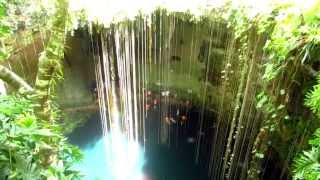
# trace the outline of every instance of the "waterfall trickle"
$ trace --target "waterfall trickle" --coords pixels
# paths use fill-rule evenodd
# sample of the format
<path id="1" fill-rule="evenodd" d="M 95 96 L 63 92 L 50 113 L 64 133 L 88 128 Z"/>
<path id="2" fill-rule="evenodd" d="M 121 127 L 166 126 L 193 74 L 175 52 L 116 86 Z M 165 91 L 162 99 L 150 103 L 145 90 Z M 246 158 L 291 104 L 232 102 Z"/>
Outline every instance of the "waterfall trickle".
<path id="1" fill-rule="evenodd" d="M 248 29 L 241 37 L 226 22 L 222 17 L 220 11 L 212 13 L 213 17 L 196 20 L 188 13 L 169 13 L 164 10 L 157 10 L 149 16 L 139 15 L 135 19 L 113 24 L 108 28 L 94 32 L 92 36 L 92 48 L 95 55 L 96 73 L 100 111 L 104 134 L 111 142 L 111 147 L 114 151 L 112 155 L 119 156 L 121 163 L 128 161 L 133 156 L 131 146 L 122 147 L 120 138 L 129 143 L 140 144 L 141 148 L 145 150 L 152 144 L 161 144 L 173 148 L 178 148 L 182 145 L 181 139 L 186 138 L 192 145 L 195 163 L 207 169 L 209 177 L 216 179 L 246 177 L 251 153 L 255 137 L 258 131 L 260 114 L 255 108 L 255 96 L 260 76 L 258 67 L 262 56 L 262 48 L 265 42 L 264 38 L 257 34 L 255 28 Z M 195 108 L 200 113 L 198 118 L 190 117 L 190 111 Z M 187 132 L 192 130 L 196 131 L 193 137 L 185 137 Z M 213 113 L 215 118 L 209 120 L 207 112 Z"/>

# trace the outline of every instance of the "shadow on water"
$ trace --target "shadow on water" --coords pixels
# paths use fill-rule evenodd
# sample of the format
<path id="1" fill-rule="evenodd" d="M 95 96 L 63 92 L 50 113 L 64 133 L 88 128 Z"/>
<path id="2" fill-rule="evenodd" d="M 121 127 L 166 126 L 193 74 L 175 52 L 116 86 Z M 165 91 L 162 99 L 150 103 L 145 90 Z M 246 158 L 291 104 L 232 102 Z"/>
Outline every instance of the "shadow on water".
<path id="1" fill-rule="evenodd" d="M 199 167 L 194 164 L 193 155 L 189 153 L 187 149 L 184 151 L 177 151 L 173 149 L 169 149 L 168 147 L 161 145 L 152 145 L 146 152 L 146 163 L 144 167 L 144 173 L 151 177 L 152 180 L 205 180 L 207 179 L 206 175 Z"/>
<path id="2" fill-rule="evenodd" d="M 77 128 L 68 136 L 69 142 L 78 146 L 82 149 L 84 149 L 94 146 L 97 141 L 102 138 L 102 131 L 100 117 L 98 113 L 97 113 L 89 119 L 86 122 L 83 126 Z"/>
<path id="3" fill-rule="evenodd" d="M 159 116 L 160 112 L 160 108 L 154 108 L 149 111 L 146 122 L 146 134 L 147 138 L 145 155 L 146 163 L 144 167 L 144 173 L 151 177 L 152 180 L 208 180 L 207 176 L 206 167 L 195 165 L 196 139 L 199 132 L 198 128 L 199 124 L 198 124 L 200 113 L 196 107 L 184 110 L 179 107 L 180 113 L 185 113 L 189 119 L 182 125 L 176 112 L 178 107 L 171 106 L 168 115 L 177 121 L 169 126 L 170 135 L 168 138 L 169 143 L 165 145 L 161 145 L 157 144 L 159 132 L 160 122 Z M 208 129 L 213 126 L 213 121 L 206 121 L 204 124 L 204 129 Z M 205 119 L 214 119 L 213 114 L 207 111 L 204 113 Z M 204 140 L 208 141 L 212 138 L 208 130 L 204 135 Z M 205 151 L 201 151 L 200 158 L 205 159 L 207 155 Z M 209 143 L 203 142 L 205 146 Z"/>

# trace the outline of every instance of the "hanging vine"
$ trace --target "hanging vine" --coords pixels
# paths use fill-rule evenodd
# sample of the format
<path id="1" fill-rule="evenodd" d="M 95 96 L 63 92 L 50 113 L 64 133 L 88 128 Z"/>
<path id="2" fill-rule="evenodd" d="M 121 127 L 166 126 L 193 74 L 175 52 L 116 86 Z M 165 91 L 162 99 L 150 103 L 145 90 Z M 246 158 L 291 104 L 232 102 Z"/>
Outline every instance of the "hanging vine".
<path id="1" fill-rule="evenodd" d="M 59 0 L 55 2 L 55 12 L 52 18 L 49 23 L 49 29 L 51 29 L 49 42 L 45 45 L 45 50 L 41 54 L 39 60 L 38 67 L 38 71 L 36 80 L 35 85 L 37 92 L 37 98 L 39 102 L 39 115 L 45 119 L 52 121 L 54 118 L 52 113 L 53 105 L 52 100 L 55 90 L 56 82 L 63 77 L 62 71 L 63 67 L 62 64 L 62 60 L 64 56 L 65 42 L 68 23 L 68 2 L 65 0 Z"/>

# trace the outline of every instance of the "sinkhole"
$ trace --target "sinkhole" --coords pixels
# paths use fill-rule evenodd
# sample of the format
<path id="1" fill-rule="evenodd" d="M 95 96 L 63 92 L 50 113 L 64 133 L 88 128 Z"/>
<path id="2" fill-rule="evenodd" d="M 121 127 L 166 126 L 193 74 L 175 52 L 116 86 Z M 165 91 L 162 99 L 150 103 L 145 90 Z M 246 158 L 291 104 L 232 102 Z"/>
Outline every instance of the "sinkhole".
<path id="1" fill-rule="evenodd" d="M 258 2 L 247 0 L 138 0 L 131 2 L 127 0 L 112 1 L 104 0 L 39 0 L 35 1 L 17 0 L 0 0 L 0 179 L 11 179 L 36 180 L 40 179 L 129 180 L 263 180 L 320 179 L 320 119 L 320 0 L 269 0 Z"/>
<path id="2" fill-rule="evenodd" d="M 70 141 L 82 148 L 85 154 L 85 161 L 77 167 L 87 173 L 87 178 L 114 179 L 142 178 L 151 179 L 246 179 L 255 172 L 250 170 L 250 163 L 256 161 L 251 153 L 260 145 L 255 138 L 263 129 L 259 128 L 263 114 L 256 108 L 256 94 L 261 86 L 258 82 L 261 78 L 261 66 L 266 36 L 259 33 L 257 27 L 253 26 L 243 32 L 244 39 L 239 37 L 236 30 L 222 17 L 220 9 L 213 9 L 210 16 L 205 15 L 196 20 L 190 13 L 180 12 L 168 12 L 164 9 L 158 9 L 147 16 L 141 15 L 131 19 L 111 24 L 107 28 L 96 25 L 83 27 L 75 31 L 73 36 L 68 39 L 71 49 L 65 56 L 66 71 L 84 92 L 81 98 L 86 99 L 93 104 L 89 109 L 94 109 L 95 114 L 85 124 L 70 135 Z M 277 151 L 271 150 L 266 161 L 261 165 L 265 172 L 252 175 L 267 179 L 280 176 L 284 179 L 288 178 L 286 169 L 282 168 L 284 163 L 278 158 Z M 87 65 L 78 67 L 80 61 Z"/>

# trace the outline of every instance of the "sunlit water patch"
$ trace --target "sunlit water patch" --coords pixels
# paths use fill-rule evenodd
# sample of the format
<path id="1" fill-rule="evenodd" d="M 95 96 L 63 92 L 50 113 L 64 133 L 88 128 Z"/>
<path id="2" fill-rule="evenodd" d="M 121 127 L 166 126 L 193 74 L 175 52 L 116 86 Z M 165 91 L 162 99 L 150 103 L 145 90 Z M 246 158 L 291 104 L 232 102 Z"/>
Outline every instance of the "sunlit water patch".
<path id="1" fill-rule="evenodd" d="M 94 143 L 86 146 L 82 148 L 84 155 L 83 161 L 79 164 L 77 164 L 75 168 L 79 170 L 85 174 L 84 180 L 92 180 L 96 179 L 107 180 L 137 180 L 142 178 L 142 168 L 144 163 L 143 152 L 137 143 L 133 142 L 129 142 L 121 136 L 110 138 L 110 135 L 109 138 L 105 137 L 98 140 Z"/>

